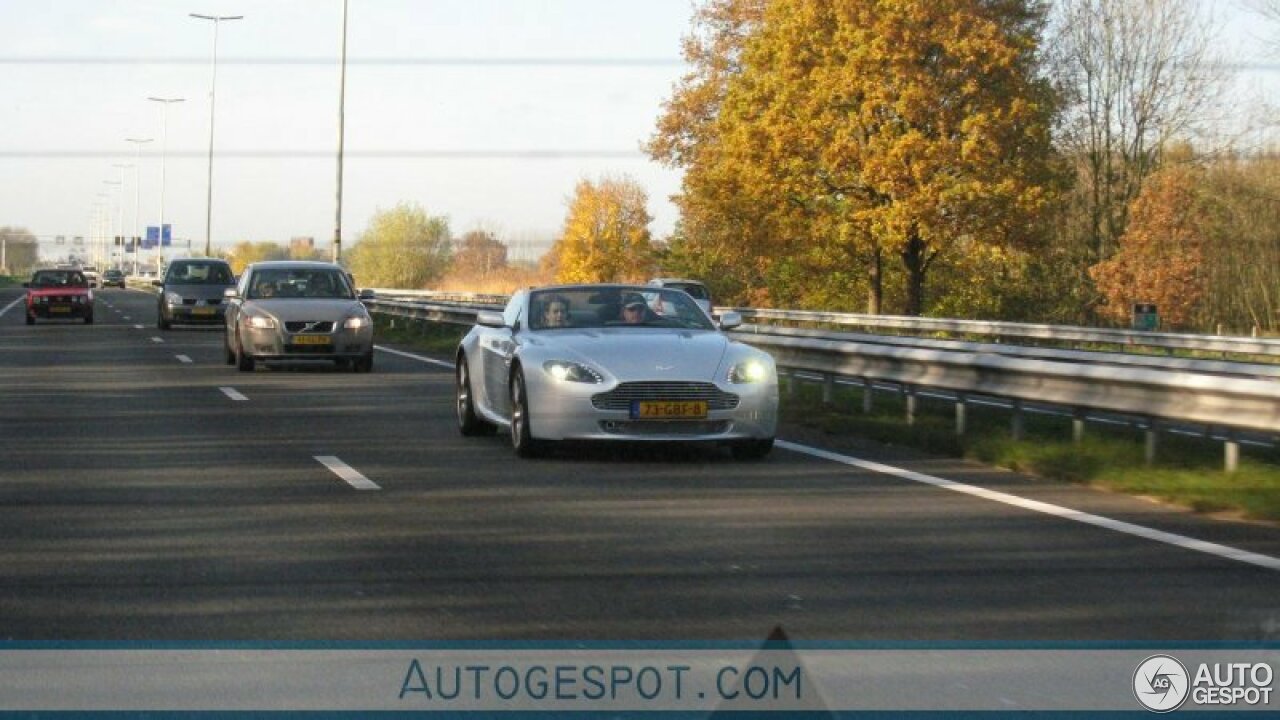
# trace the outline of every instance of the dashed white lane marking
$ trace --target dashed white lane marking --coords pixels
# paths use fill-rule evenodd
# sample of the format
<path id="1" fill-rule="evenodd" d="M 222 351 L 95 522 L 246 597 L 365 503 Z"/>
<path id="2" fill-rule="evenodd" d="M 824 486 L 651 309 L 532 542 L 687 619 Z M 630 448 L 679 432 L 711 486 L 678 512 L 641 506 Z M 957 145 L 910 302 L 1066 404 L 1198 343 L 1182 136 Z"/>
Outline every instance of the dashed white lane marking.
<path id="1" fill-rule="evenodd" d="M 2 316 L 8 311 L 21 302 L 25 302 L 25 295 L 19 297 L 9 304 L 2 309 L 0 309 L 0 316 Z"/>
<path id="2" fill-rule="evenodd" d="M 121 317 L 123 318 L 122 319 L 127 321 L 131 320 L 131 316 L 125 315 Z M 137 328 L 142 328 L 142 326 L 138 324 Z"/>
<path id="3" fill-rule="evenodd" d="M 247 397 L 231 387 L 219 387 L 220 391 L 229 398 L 234 401 L 248 401 Z"/>
<path id="4" fill-rule="evenodd" d="M 449 368 L 453 368 L 454 364 L 414 354 L 381 346 L 374 345 L 374 349 L 384 352 L 416 360 L 421 362 Z"/>
<path id="5" fill-rule="evenodd" d="M 174 356 L 182 363 L 186 364 L 190 364 L 194 361 L 188 356 L 183 354 L 179 354 Z"/>
<path id="6" fill-rule="evenodd" d="M 140 324 L 135 324 L 133 327 L 136 329 L 144 329 L 144 326 Z M 130 318 L 123 318 L 127 320 Z"/>
<path id="7" fill-rule="evenodd" d="M 1016 507 L 1172 545 L 1184 549 L 1208 554 L 1273 570 L 1280 570 L 1280 558 L 1255 553 L 1108 518 L 962 483 L 806 446 L 780 440 L 775 443 L 780 448 L 815 457 L 949 490 Z"/>
<path id="8" fill-rule="evenodd" d="M 164 342 L 163 338 L 154 336 L 149 339 L 154 343 L 164 343 Z"/>
<path id="9" fill-rule="evenodd" d="M 314 456 L 316 460 L 325 466 L 343 480 L 355 488 L 361 490 L 379 490 L 379 486 L 335 456 Z"/>

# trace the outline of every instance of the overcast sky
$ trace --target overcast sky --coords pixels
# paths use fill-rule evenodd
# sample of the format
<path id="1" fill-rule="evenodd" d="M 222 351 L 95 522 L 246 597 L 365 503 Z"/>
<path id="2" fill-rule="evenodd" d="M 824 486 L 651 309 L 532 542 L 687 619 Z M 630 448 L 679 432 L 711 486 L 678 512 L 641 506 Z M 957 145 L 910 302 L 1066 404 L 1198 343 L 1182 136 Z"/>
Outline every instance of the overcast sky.
<path id="1" fill-rule="evenodd" d="M 0 101 L 0 225 L 22 225 L 41 237 L 89 235 L 95 203 L 121 204 L 126 235 L 133 231 L 135 188 L 140 189 L 140 225 L 158 224 L 162 107 L 147 96 L 186 98 L 169 109 L 164 213 L 176 236 L 204 243 L 212 23 L 189 18 L 188 13 L 246 16 L 220 25 L 212 236 L 214 246 L 308 235 L 326 247 L 334 227 L 341 0 L 0 0 Z M 354 242 L 376 210 L 407 200 L 449 218 L 455 235 L 480 226 L 515 244 L 517 255 L 537 254 L 559 229 L 577 180 L 627 173 L 647 188 L 655 236 L 669 234 L 677 216 L 667 197 L 679 189 L 679 173 L 657 166 L 639 150 L 683 70 L 679 40 L 689 29 L 692 0 L 349 0 L 343 235 Z M 1251 33 L 1260 27 L 1225 1 L 1223 9 L 1240 62 L 1265 62 Z M 127 137 L 151 137 L 136 174 L 114 167 L 136 161 Z M 1280 74 L 1264 68 L 1245 81 L 1259 83 Z"/>

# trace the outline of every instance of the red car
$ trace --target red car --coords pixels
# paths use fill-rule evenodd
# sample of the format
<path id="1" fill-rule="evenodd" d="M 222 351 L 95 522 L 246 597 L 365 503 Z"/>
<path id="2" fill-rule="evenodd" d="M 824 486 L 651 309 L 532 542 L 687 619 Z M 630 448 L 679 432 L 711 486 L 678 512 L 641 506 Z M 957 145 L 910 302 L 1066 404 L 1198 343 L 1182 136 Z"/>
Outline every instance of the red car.
<path id="1" fill-rule="evenodd" d="M 37 317 L 44 318 L 82 318 L 85 324 L 93 324 L 93 296 L 88 280 L 80 270 L 69 269 L 37 270 L 30 281 L 23 284 L 26 289 L 26 321 L 28 325 L 34 324 Z"/>

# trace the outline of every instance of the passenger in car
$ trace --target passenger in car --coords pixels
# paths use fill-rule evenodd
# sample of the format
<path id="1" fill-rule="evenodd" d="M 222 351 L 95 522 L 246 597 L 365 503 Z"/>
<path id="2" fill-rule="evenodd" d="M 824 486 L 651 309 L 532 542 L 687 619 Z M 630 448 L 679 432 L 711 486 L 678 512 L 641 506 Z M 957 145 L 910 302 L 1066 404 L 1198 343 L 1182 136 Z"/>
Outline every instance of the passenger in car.
<path id="1" fill-rule="evenodd" d="M 542 328 L 556 328 L 569 326 L 569 299 L 556 295 L 548 299 L 544 304 L 542 316 Z"/>

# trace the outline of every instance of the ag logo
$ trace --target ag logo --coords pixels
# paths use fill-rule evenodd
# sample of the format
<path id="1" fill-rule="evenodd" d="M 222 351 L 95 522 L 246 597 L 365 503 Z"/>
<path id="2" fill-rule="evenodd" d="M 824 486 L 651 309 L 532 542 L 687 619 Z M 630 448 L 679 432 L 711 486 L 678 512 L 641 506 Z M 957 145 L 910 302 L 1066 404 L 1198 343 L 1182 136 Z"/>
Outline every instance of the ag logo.
<path id="1" fill-rule="evenodd" d="M 1185 701 L 1189 693 L 1189 674 L 1179 660 L 1167 655 L 1155 655 L 1144 660 L 1136 669 L 1133 678 L 1133 689 L 1136 699 L 1149 710 L 1160 713 L 1169 712 L 1179 708 Z"/>

